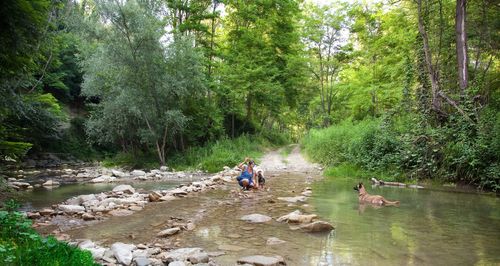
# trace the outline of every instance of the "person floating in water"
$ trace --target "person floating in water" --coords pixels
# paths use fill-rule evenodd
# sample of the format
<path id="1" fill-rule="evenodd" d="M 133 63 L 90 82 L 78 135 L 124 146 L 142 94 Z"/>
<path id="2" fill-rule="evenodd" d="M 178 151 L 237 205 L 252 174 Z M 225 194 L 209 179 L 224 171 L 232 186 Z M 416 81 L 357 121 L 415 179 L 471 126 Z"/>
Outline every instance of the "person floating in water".
<path id="1" fill-rule="evenodd" d="M 255 162 L 249 158 L 247 156 L 244 161 L 238 165 L 238 168 L 240 168 L 242 172 L 240 176 L 237 177 L 237 180 L 240 186 L 245 190 L 247 190 L 251 188 L 258 188 L 258 180 L 255 179 L 256 175 L 254 170 Z"/>

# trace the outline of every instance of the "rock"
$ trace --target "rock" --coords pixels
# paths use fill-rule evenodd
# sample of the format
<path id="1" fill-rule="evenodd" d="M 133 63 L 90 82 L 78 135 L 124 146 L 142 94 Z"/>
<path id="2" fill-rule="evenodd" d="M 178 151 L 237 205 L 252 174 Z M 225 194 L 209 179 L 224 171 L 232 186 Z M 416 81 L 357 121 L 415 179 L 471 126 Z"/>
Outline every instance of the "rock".
<path id="1" fill-rule="evenodd" d="M 115 216 L 127 216 L 133 214 L 134 212 L 129 210 L 121 209 L 117 209 L 115 210 L 111 210 L 109 213 L 110 215 Z"/>
<path id="2" fill-rule="evenodd" d="M 104 254 L 105 253 L 107 249 L 102 247 L 96 247 L 94 248 L 89 248 L 85 249 L 90 251 L 92 255 L 95 260 L 99 260 L 103 258 Z"/>
<path id="3" fill-rule="evenodd" d="M 93 220 L 97 219 L 95 217 L 95 216 L 89 213 L 85 213 L 82 215 L 82 219 L 86 221 Z"/>
<path id="4" fill-rule="evenodd" d="M 195 225 L 194 223 L 190 222 L 189 221 L 186 225 L 186 230 L 190 231 L 194 230 L 196 226 Z"/>
<path id="5" fill-rule="evenodd" d="M 160 169 L 160 171 L 164 171 L 162 172 L 168 171 L 168 167 L 166 166 L 161 166 Z"/>
<path id="6" fill-rule="evenodd" d="M 307 224 L 302 225 L 298 228 L 307 232 L 329 232 L 334 229 L 333 225 L 330 224 L 330 223 L 322 221 L 318 221 Z"/>
<path id="7" fill-rule="evenodd" d="M 115 181 L 116 177 L 112 176 L 104 175 L 102 175 L 98 177 L 91 180 L 89 181 L 92 183 L 102 183 L 111 182 Z"/>
<path id="8" fill-rule="evenodd" d="M 151 262 L 148 258 L 144 257 L 138 257 L 134 259 L 134 260 L 136 264 L 136 266 L 144 266 L 151 265 Z"/>
<path id="9" fill-rule="evenodd" d="M 112 169 L 114 170 L 111 170 L 113 176 L 118 177 L 124 177 L 127 175 L 123 172 L 118 170 Z"/>
<path id="10" fill-rule="evenodd" d="M 11 182 L 10 184 L 19 188 L 25 189 L 31 186 L 29 183 L 23 182 Z"/>
<path id="11" fill-rule="evenodd" d="M 147 257 L 148 255 L 147 251 L 143 249 L 137 249 L 133 251 L 132 254 L 134 258 L 143 257 Z"/>
<path id="12" fill-rule="evenodd" d="M 113 253 L 113 254 L 118 261 L 118 262 L 123 264 L 126 265 L 130 265 L 132 261 L 133 256 L 132 255 L 132 251 L 137 247 L 134 245 L 130 244 L 126 244 L 119 242 L 115 243 L 110 247 Z"/>
<path id="13" fill-rule="evenodd" d="M 169 191 L 172 195 L 177 196 L 184 196 L 188 194 L 188 192 L 186 192 L 186 190 L 178 188 L 179 189 L 176 189 Z"/>
<path id="14" fill-rule="evenodd" d="M 280 239 L 275 237 L 271 237 L 267 239 L 266 244 L 269 245 L 276 245 L 286 243 L 286 241 Z"/>
<path id="15" fill-rule="evenodd" d="M 168 264 L 170 266 L 186 266 L 186 264 L 184 262 L 180 261 L 174 261 Z"/>
<path id="16" fill-rule="evenodd" d="M 162 196 L 163 195 L 158 192 L 155 191 L 151 192 L 148 196 L 150 202 L 155 202 L 159 201 Z"/>
<path id="17" fill-rule="evenodd" d="M 275 266 L 286 265 L 286 264 L 283 258 L 279 256 L 274 256 L 272 257 L 268 256 L 256 255 L 254 256 L 249 256 L 238 259 L 237 263 L 240 264 L 248 264 L 258 266 Z"/>
<path id="18" fill-rule="evenodd" d="M 313 219 L 317 217 L 318 216 L 313 214 L 309 215 L 304 215 L 298 210 L 283 216 L 277 219 L 278 222 L 297 223 L 311 223 Z"/>
<path id="19" fill-rule="evenodd" d="M 90 194 L 86 195 L 81 195 L 77 197 L 80 199 L 81 203 L 87 202 L 89 201 L 96 200 L 96 196 L 93 194 Z"/>
<path id="20" fill-rule="evenodd" d="M 191 257 L 196 256 L 201 253 L 204 253 L 202 249 L 200 248 L 179 248 L 181 249 L 177 249 L 169 251 L 165 253 L 163 258 L 168 262 L 170 262 L 171 263 L 167 265 L 170 265 L 174 261 L 186 261 Z M 208 258 L 208 253 L 207 256 Z"/>
<path id="21" fill-rule="evenodd" d="M 132 186 L 128 185 L 119 185 L 114 188 L 113 189 L 114 192 L 123 192 L 129 194 L 133 194 L 135 193 L 135 189 Z"/>
<path id="22" fill-rule="evenodd" d="M 411 184 L 413 185 L 408 185 L 409 188 L 415 188 L 420 189 L 425 188 L 423 186 L 417 185 Z"/>
<path id="23" fill-rule="evenodd" d="M 90 240 L 85 240 L 81 242 L 78 245 L 79 248 L 85 249 L 89 248 L 93 248 L 95 247 L 95 243 Z"/>
<path id="24" fill-rule="evenodd" d="M 233 245 L 227 244 L 221 244 L 223 245 L 219 245 L 218 248 L 219 250 L 228 251 L 232 251 L 236 252 L 240 251 L 245 250 L 245 248 L 240 246 Z"/>
<path id="25" fill-rule="evenodd" d="M 52 215 L 54 212 L 54 210 L 49 208 L 45 208 L 41 210 L 40 209 L 39 213 L 44 216 Z"/>
<path id="26" fill-rule="evenodd" d="M 161 231 L 156 235 L 159 237 L 165 237 L 176 234 L 182 230 L 178 227 L 174 227 L 172 228 L 171 228 Z"/>
<path id="27" fill-rule="evenodd" d="M 189 256 L 187 260 L 192 264 L 207 263 L 209 262 L 209 256 L 207 253 L 203 252 L 200 252 L 193 254 Z"/>
<path id="28" fill-rule="evenodd" d="M 132 205 L 134 206 L 130 206 L 128 209 L 132 211 L 140 211 L 144 208 L 140 206 Z"/>
<path id="29" fill-rule="evenodd" d="M 276 199 L 284 201 L 291 203 L 304 202 L 308 199 L 304 196 L 297 196 L 295 197 L 279 197 Z"/>
<path id="30" fill-rule="evenodd" d="M 142 244 L 138 244 L 137 247 L 139 249 L 147 249 L 148 247 L 146 245 Z"/>
<path id="31" fill-rule="evenodd" d="M 300 194 L 303 196 L 304 196 L 308 197 L 312 195 L 312 191 L 308 190 L 309 191 L 305 191 Z"/>
<path id="32" fill-rule="evenodd" d="M 167 195 L 163 196 L 158 200 L 163 201 L 169 201 L 177 199 L 175 196 Z"/>
<path id="33" fill-rule="evenodd" d="M 51 180 L 49 180 L 45 182 L 41 185 L 45 187 L 46 187 L 49 186 L 47 187 L 54 186 L 59 186 L 60 184 L 59 182 Z"/>
<path id="34" fill-rule="evenodd" d="M 144 171 L 140 170 L 133 170 L 133 171 L 129 173 L 133 176 L 145 176 L 146 174 Z"/>
<path id="35" fill-rule="evenodd" d="M 28 212 L 26 213 L 27 217 L 27 218 L 32 219 L 36 219 L 41 218 L 41 216 L 39 212 Z"/>
<path id="36" fill-rule="evenodd" d="M 69 214 L 81 212 L 86 210 L 85 209 L 83 206 L 75 205 L 59 205 L 58 208 L 64 212 Z"/>
<path id="37" fill-rule="evenodd" d="M 217 257 L 225 255 L 226 253 L 222 251 L 215 251 L 213 252 L 208 252 L 209 257 Z"/>
<path id="38" fill-rule="evenodd" d="M 243 220 L 252 223 L 264 223 L 272 220 L 272 218 L 268 216 L 260 214 L 249 214 L 251 215 L 246 215 L 241 217 L 240 220 Z"/>

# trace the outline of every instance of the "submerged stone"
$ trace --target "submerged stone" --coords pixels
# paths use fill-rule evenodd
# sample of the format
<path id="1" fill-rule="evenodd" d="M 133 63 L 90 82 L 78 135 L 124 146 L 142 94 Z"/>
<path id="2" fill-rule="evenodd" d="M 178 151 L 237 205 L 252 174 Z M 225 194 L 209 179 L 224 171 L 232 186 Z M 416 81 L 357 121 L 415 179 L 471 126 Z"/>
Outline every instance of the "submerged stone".
<path id="1" fill-rule="evenodd" d="M 286 264 L 283 258 L 279 256 L 274 256 L 272 257 L 268 256 L 256 255 L 254 256 L 249 256 L 238 259 L 237 263 L 240 264 L 248 264 L 256 266 L 275 266 L 286 265 Z"/>

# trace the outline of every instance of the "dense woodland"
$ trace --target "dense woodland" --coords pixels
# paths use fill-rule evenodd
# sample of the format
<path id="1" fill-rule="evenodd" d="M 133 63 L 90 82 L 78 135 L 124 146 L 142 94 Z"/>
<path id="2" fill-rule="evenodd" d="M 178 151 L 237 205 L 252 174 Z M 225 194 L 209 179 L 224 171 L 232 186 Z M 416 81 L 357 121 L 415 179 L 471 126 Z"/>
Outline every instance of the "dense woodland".
<path id="1" fill-rule="evenodd" d="M 69 153 L 84 159 L 113 158 L 117 161 L 154 161 L 157 165 L 183 163 L 213 170 L 195 157 L 217 157 L 239 161 L 244 153 L 254 153 L 259 146 L 280 145 L 290 142 L 301 142 L 310 158 L 333 167 L 355 168 L 382 173 L 392 179 L 415 179 L 427 178 L 475 185 L 490 190 L 500 190 L 500 90 L 500 61 L 498 51 L 500 23 L 500 7 L 495 0 L 468 0 L 333 1 L 329 4 L 288 0 L 129 0 L 81 0 L 5 0 L 0 8 L 0 156 L 3 161 L 20 161 L 26 156 L 42 152 Z M 228 147 L 237 152 L 231 153 L 222 150 Z"/>

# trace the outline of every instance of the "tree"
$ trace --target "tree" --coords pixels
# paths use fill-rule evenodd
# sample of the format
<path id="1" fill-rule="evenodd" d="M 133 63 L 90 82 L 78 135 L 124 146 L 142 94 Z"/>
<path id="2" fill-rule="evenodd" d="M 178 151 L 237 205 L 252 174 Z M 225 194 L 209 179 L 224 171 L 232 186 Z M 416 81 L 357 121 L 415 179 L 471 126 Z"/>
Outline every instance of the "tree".
<path id="1" fill-rule="evenodd" d="M 142 143 L 154 149 L 161 164 L 165 164 L 167 151 L 175 137 L 183 131 L 189 118 L 182 113 L 182 105 L 185 98 L 202 92 L 203 86 L 203 78 L 198 54 L 193 50 L 192 41 L 177 37 L 170 45 L 161 42 L 165 26 L 158 13 L 161 9 L 160 2 L 150 2 L 128 1 L 124 3 L 110 3 L 106 1 L 97 1 L 96 11 L 102 21 L 109 21 L 111 25 L 97 24 L 101 32 L 100 41 L 93 53 L 88 55 L 84 63 L 85 74 L 83 88 L 83 93 L 88 97 L 97 97 L 98 101 L 87 125 L 87 131 L 94 141 L 102 143 L 110 142 L 120 144 L 124 150 L 136 151 Z"/>
<path id="2" fill-rule="evenodd" d="M 329 126 L 331 122 L 330 117 L 335 98 L 339 92 L 338 87 L 338 75 L 342 68 L 348 58 L 348 52 L 349 46 L 346 37 L 345 29 L 346 25 L 345 16 L 338 10 L 331 6 L 326 6 L 320 7 L 310 4 L 306 10 L 304 26 L 305 41 L 310 53 L 309 69 L 318 83 L 321 108 L 323 115 L 323 126 Z"/>

